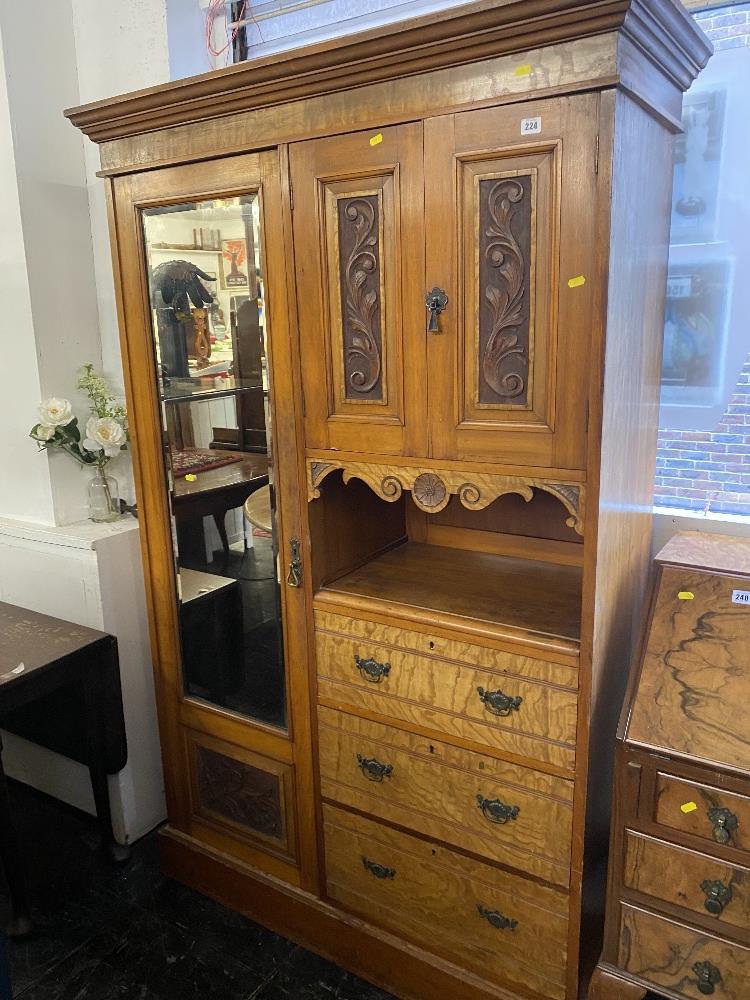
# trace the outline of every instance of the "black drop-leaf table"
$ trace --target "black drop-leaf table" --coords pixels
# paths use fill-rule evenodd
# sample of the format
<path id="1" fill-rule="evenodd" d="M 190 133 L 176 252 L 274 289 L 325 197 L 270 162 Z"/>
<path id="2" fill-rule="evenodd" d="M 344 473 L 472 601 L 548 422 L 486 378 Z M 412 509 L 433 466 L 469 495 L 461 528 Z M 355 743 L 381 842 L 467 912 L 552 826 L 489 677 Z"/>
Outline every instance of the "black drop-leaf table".
<path id="1" fill-rule="evenodd" d="M 129 857 L 129 847 L 118 844 L 113 834 L 107 775 L 119 773 L 128 761 L 116 639 L 109 634 L 0 602 L 0 727 L 86 765 L 89 769 L 96 812 L 102 834 L 102 845 L 113 862 L 122 863 Z M 30 930 L 29 898 L 23 851 L 15 832 L 9 803 L 6 780 L 0 756 L 0 856 L 8 880 L 13 908 L 12 933 L 22 934 Z"/>

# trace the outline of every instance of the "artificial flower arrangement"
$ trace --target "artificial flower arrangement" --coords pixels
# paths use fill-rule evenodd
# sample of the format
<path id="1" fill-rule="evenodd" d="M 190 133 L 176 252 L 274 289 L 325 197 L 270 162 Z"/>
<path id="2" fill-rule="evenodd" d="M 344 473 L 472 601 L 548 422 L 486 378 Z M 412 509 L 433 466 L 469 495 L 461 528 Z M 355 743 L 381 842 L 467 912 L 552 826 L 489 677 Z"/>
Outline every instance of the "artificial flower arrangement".
<path id="1" fill-rule="evenodd" d="M 127 448 L 128 438 L 127 410 L 118 402 L 106 380 L 94 372 L 94 366 L 88 363 L 82 369 L 76 386 L 85 392 L 90 402 L 90 416 L 87 420 L 83 438 L 70 400 L 50 396 L 38 406 L 40 421 L 31 428 L 30 435 L 36 442 L 40 451 L 54 448 L 65 451 L 82 466 L 96 467 L 97 473 L 89 489 L 92 520 L 113 520 L 120 515 L 117 483 L 105 474 L 105 469 L 110 460 Z"/>

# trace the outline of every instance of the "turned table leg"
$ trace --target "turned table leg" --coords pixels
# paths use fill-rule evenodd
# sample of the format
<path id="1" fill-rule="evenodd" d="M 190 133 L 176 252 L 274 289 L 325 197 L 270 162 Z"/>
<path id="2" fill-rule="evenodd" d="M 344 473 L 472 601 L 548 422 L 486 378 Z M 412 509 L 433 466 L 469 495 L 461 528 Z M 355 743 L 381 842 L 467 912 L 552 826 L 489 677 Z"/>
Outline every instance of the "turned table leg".
<path id="1" fill-rule="evenodd" d="M 619 975 L 598 965 L 589 984 L 588 1000 L 644 1000 L 649 990 L 641 986 L 623 978 Z"/>

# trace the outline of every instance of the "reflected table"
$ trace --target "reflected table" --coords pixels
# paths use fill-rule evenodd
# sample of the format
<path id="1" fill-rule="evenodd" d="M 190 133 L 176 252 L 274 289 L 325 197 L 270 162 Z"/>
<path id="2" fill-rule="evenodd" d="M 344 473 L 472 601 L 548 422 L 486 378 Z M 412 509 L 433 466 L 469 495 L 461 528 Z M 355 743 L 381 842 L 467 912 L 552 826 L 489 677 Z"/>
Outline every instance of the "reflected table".
<path id="1" fill-rule="evenodd" d="M 194 480 L 188 480 L 183 476 L 174 478 L 172 504 L 173 514 L 178 525 L 207 516 L 213 517 L 226 555 L 230 550 L 225 525 L 226 512 L 242 506 L 250 495 L 268 483 L 268 459 L 266 454 L 242 453 L 240 461 L 196 474 Z M 237 458 L 238 452 L 211 450 L 218 456 Z"/>

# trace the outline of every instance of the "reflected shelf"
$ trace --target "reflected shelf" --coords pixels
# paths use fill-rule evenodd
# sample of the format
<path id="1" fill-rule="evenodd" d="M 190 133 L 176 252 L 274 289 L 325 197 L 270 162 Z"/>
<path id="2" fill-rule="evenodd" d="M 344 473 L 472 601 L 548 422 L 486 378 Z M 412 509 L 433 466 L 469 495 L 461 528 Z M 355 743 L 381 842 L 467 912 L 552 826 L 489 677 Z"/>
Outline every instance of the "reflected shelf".
<path id="1" fill-rule="evenodd" d="M 203 399 L 212 399 L 236 395 L 246 392 L 261 390 L 267 395 L 267 389 L 258 378 L 248 378 L 244 379 L 234 378 L 231 385 L 224 387 L 205 385 L 195 379 L 172 379 L 170 385 L 161 387 L 160 399 L 164 402 L 186 402 Z"/>

